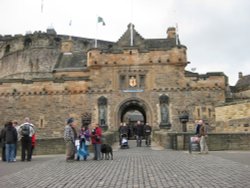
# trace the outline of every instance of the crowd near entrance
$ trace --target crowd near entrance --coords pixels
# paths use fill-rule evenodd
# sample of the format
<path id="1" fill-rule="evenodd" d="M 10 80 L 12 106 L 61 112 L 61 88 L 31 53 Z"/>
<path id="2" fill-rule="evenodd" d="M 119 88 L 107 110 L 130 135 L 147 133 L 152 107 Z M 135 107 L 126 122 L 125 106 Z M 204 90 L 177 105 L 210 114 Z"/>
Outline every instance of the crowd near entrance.
<path id="1" fill-rule="evenodd" d="M 119 121 L 120 125 L 124 123 L 126 123 L 126 124 L 128 128 L 128 138 L 131 140 L 136 139 L 135 134 L 136 125 L 139 120 L 142 124 L 145 124 L 147 121 L 146 107 L 145 104 L 138 100 L 131 100 L 126 102 L 120 107 L 119 114 Z"/>

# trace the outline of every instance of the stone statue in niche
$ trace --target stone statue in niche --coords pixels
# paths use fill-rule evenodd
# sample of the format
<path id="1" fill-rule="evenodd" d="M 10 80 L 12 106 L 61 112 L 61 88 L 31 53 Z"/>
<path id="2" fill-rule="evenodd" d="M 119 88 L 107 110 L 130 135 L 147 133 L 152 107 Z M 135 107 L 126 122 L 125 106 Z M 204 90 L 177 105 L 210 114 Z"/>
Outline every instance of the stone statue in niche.
<path id="1" fill-rule="evenodd" d="M 103 105 L 101 106 L 100 107 L 100 122 L 101 126 L 106 124 L 106 110 L 104 105 Z"/>
<path id="2" fill-rule="evenodd" d="M 168 118 L 169 120 L 168 115 L 168 108 L 167 104 L 163 103 L 162 105 L 161 103 L 161 122 L 164 123 L 168 123 L 169 122 Z"/>
<path id="3" fill-rule="evenodd" d="M 170 128 L 171 126 L 169 118 L 169 105 L 168 107 L 169 101 L 169 97 L 165 95 L 161 95 L 163 96 L 160 96 L 159 100 L 160 104 L 160 108 L 161 120 L 160 127 L 163 128 Z"/>
<path id="4" fill-rule="evenodd" d="M 106 127 L 107 129 L 107 123 L 106 125 L 107 121 L 107 99 L 103 96 L 101 96 L 98 100 L 99 117 L 99 122 L 101 127 L 105 128 Z"/>

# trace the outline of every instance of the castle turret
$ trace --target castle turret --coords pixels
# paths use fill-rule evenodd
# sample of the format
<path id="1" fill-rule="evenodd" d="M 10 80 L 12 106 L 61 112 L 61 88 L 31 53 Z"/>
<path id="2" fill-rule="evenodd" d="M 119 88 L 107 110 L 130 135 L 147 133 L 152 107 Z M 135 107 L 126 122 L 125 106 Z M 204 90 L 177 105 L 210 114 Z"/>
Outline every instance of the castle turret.
<path id="1" fill-rule="evenodd" d="M 243 76 L 243 73 L 241 72 L 238 73 L 238 77 L 240 80 Z"/>

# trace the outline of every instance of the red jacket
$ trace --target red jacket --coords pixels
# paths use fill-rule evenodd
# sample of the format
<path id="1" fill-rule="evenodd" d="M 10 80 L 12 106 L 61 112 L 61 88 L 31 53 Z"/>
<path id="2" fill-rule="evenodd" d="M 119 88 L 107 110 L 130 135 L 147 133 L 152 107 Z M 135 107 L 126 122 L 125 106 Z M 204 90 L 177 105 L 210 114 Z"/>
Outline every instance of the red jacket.
<path id="1" fill-rule="evenodd" d="M 102 131 L 100 127 L 96 127 L 95 129 L 91 131 L 91 140 L 92 144 L 101 144 L 101 141 Z"/>
<path id="2" fill-rule="evenodd" d="M 31 140 L 33 148 L 34 146 L 35 148 L 36 142 L 36 138 L 35 134 L 33 134 Z"/>

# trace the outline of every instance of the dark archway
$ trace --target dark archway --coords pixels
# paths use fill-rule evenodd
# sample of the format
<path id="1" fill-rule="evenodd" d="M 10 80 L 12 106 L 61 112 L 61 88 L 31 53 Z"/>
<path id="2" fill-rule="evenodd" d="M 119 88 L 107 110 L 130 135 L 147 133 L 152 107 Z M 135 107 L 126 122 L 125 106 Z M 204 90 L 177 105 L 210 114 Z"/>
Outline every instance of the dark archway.
<path id="1" fill-rule="evenodd" d="M 146 111 L 146 107 L 143 103 L 138 100 L 132 100 L 125 102 L 120 108 L 119 113 L 120 121 L 122 122 L 124 119 L 124 115 L 128 112 L 140 112 L 143 117 L 143 121 L 146 122 L 147 120 Z"/>
<path id="2" fill-rule="evenodd" d="M 146 106 L 142 101 L 134 99 L 132 99 L 126 102 L 121 105 L 118 114 L 118 118 L 119 123 L 124 122 L 129 126 L 129 133 L 130 139 L 133 138 L 134 138 L 134 131 L 136 124 L 137 121 L 140 121 L 144 123 L 147 122 L 148 119 L 147 114 L 147 110 Z"/>

